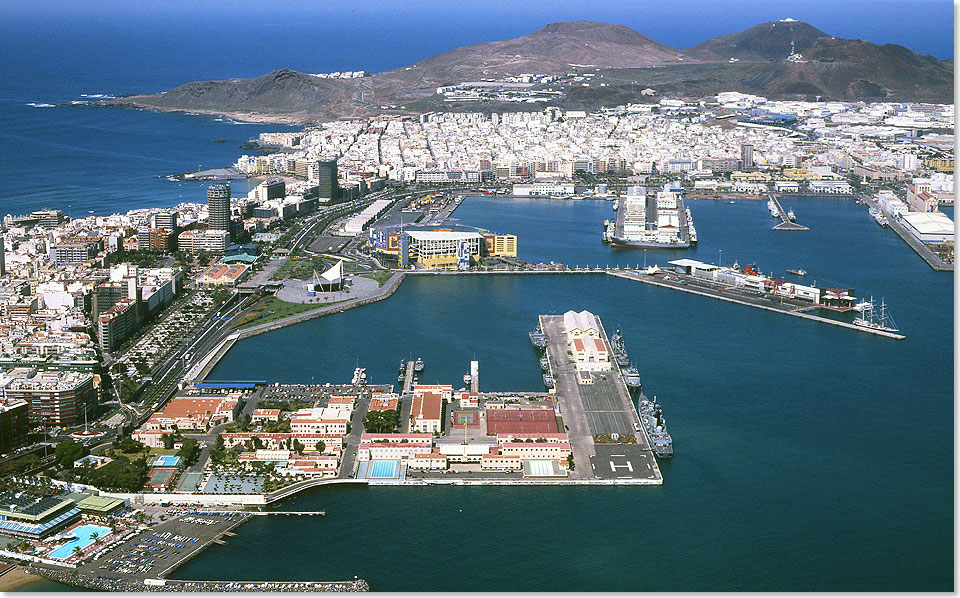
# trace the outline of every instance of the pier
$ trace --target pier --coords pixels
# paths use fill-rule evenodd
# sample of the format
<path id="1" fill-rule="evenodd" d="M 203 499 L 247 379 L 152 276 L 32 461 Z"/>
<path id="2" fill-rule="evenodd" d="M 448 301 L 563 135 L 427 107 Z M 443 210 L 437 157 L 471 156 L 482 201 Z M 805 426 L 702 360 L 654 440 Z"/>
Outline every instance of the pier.
<path id="1" fill-rule="evenodd" d="M 770 193 L 769 198 L 776 205 L 781 223 L 773 227 L 773 230 L 806 231 L 810 228 L 798 224 L 790 220 L 787 213 L 782 207 L 776 194 Z"/>
<path id="2" fill-rule="evenodd" d="M 905 242 L 933 269 L 939 271 L 954 271 L 954 264 L 945 261 L 928 247 L 914 236 L 900 223 L 896 217 L 891 216 L 887 218 L 888 226 Z M 881 209 L 878 203 L 868 196 L 864 195 L 861 197 L 869 207 L 879 210 Z"/>
<path id="3" fill-rule="evenodd" d="M 619 483 L 660 485 L 663 481 L 657 462 L 616 362 L 612 361 L 610 369 L 591 371 L 580 370 L 568 355 L 567 336 L 563 315 L 541 315 L 539 319 L 541 328 L 547 337 L 547 353 L 550 363 L 550 370 L 555 382 L 555 393 L 573 454 L 574 468 L 570 473 L 571 480 L 614 480 Z M 634 436 L 636 443 L 595 444 L 595 435 Z M 599 335 L 606 347 L 611 347 L 601 324 Z"/>
<path id="4" fill-rule="evenodd" d="M 401 394 L 404 395 L 412 393 L 413 385 L 413 380 L 415 373 L 414 369 L 415 367 L 415 361 L 407 361 L 406 366 L 404 380 Z"/>

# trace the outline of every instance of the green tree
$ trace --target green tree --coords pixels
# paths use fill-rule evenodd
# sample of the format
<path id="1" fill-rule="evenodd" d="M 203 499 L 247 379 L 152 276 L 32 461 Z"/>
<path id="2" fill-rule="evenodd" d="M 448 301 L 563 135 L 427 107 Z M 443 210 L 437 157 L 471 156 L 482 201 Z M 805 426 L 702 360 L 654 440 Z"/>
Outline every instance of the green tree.
<path id="1" fill-rule="evenodd" d="M 66 469 L 71 469 L 74 462 L 88 455 L 90 451 L 83 444 L 74 440 L 68 440 L 57 444 L 55 451 L 56 457 L 61 466 Z"/>
<path id="2" fill-rule="evenodd" d="M 190 466 L 197 462 L 200 452 L 199 442 L 193 438 L 186 438 L 183 442 L 182 448 L 177 452 L 177 456 L 182 458 L 184 466 Z"/>
<path id="3" fill-rule="evenodd" d="M 318 441 L 315 446 L 316 451 L 320 452 L 322 453 L 325 449 L 325 443 L 322 441 Z"/>
<path id="4" fill-rule="evenodd" d="M 298 454 L 301 454 L 304 450 L 305 446 L 297 439 L 293 439 L 293 451 Z"/>
<path id="5" fill-rule="evenodd" d="M 174 443 L 174 439 L 172 433 L 165 433 L 161 436 L 163 443 L 164 449 L 169 450 L 173 448 Z"/>
<path id="6" fill-rule="evenodd" d="M 252 436 L 251 439 L 254 450 L 259 450 L 263 448 L 264 446 L 262 440 L 256 436 Z"/>

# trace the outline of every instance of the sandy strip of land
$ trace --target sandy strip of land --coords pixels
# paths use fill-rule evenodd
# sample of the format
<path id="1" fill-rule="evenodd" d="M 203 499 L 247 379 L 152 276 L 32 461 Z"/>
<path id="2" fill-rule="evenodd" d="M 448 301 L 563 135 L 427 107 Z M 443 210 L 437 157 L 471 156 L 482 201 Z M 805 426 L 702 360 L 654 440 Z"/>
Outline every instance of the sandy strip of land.
<path id="1" fill-rule="evenodd" d="M 0 576 L 0 592 L 12 591 L 26 584 L 42 580 L 42 578 L 26 571 L 25 569 L 19 566 L 15 566 Z"/>

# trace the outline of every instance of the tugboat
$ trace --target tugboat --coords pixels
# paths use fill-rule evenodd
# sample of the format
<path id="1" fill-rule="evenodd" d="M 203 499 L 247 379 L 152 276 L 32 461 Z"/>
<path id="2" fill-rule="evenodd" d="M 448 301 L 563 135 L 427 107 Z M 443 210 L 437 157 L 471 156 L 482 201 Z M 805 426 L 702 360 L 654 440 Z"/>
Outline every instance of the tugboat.
<path id="1" fill-rule="evenodd" d="M 538 324 L 537 328 L 533 331 L 529 333 L 529 337 L 532 345 L 537 348 L 541 350 L 545 349 L 547 344 L 547 340 L 546 336 L 543 332 L 541 326 Z"/>
<path id="2" fill-rule="evenodd" d="M 619 328 L 618 327 L 611 339 L 611 347 L 615 359 L 620 366 L 625 366 L 629 365 L 629 358 L 624 345 L 622 336 Z"/>
<path id="3" fill-rule="evenodd" d="M 628 388 L 632 390 L 636 390 L 641 389 L 642 385 L 639 373 L 636 367 L 631 365 L 623 369 L 624 380 Z"/>
<path id="4" fill-rule="evenodd" d="M 540 366 L 542 371 L 545 372 L 549 370 L 549 360 L 548 358 L 545 354 L 544 356 L 540 358 Z"/>
<path id="5" fill-rule="evenodd" d="M 787 214 L 788 218 L 791 222 L 795 222 L 796 218 L 792 208 L 790 208 Z"/>
<path id="6" fill-rule="evenodd" d="M 555 383 L 554 379 L 550 373 L 543 373 L 543 382 L 546 388 L 550 389 L 555 387 Z"/>
<path id="7" fill-rule="evenodd" d="M 424 368 L 424 363 L 422 359 L 423 358 L 418 357 L 414 365 L 414 372 L 419 373 L 423 372 Z"/>
<path id="8" fill-rule="evenodd" d="M 638 412 L 642 426 L 647 435 L 653 451 L 658 458 L 672 458 L 673 452 L 672 439 L 667 431 L 661 408 L 654 396 L 654 401 L 650 402 L 646 397 L 642 397 L 638 404 Z"/>

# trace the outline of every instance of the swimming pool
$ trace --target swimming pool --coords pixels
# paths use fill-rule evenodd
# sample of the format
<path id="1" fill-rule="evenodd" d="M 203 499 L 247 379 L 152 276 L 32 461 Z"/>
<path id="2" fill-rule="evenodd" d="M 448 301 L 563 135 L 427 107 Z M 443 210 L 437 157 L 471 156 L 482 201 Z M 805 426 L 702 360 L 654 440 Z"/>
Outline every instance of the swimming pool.
<path id="1" fill-rule="evenodd" d="M 399 462 L 390 460 L 377 460 L 372 462 L 371 466 L 367 474 L 367 478 L 396 478 L 398 473 Z"/>
<path id="2" fill-rule="evenodd" d="M 103 538 L 111 533 L 111 529 L 107 527 L 92 525 L 82 525 L 71 531 L 77 537 L 52 551 L 49 556 L 56 559 L 66 559 L 74 553 L 74 549 L 79 546 L 82 549 L 94 542 L 93 534 L 96 533 L 99 538 Z"/>
<path id="3" fill-rule="evenodd" d="M 177 467 L 179 463 L 180 459 L 177 455 L 158 455 L 155 459 L 151 464 L 152 467 Z"/>

